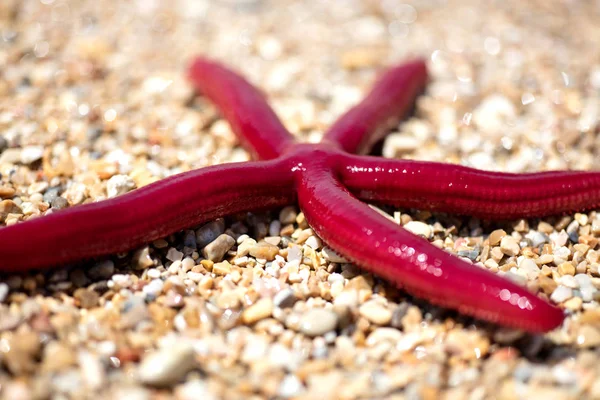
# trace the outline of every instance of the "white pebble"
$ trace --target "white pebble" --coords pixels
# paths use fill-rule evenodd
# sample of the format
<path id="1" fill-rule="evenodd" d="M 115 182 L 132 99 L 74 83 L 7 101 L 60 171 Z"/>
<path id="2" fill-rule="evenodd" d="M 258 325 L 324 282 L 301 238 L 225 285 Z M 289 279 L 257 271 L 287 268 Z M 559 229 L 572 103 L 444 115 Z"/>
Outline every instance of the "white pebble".
<path id="1" fill-rule="evenodd" d="M 107 185 L 107 192 L 108 198 L 116 197 L 116 196 L 124 194 L 132 190 L 136 187 L 135 183 L 132 178 L 126 175 L 114 175 L 108 180 Z"/>
<path id="2" fill-rule="evenodd" d="M 572 289 L 564 286 L 558 286 L 553 292 L 550 298 L 556 303 L 562 303 L 567 300 L 573 297 Z"/>
<path id="3" fill-rule="evenodd" d="M 183 257 L 183 253 L 179 251 L 175 248 L 171 247 L 168 251 L 166 257 L 169 260 L 173 262 L 177 261 L 181 261 Z"/>
<path id="4" fill-rule="evenodd" d="M 180 380 L 194 367 L 195 363 L 194 350 L 191 344 L 183 342 L 178 342 L 152 353 L 144 358 L 139 368 L 138 373 L 140 381 L 146 384 L 156 386 L 167 386 L 175 383 Z"/>
<path id="5" fill-rule="evenodd" d="M 429 225 L 419 221 L 410 221 L 402 227 L 406 229 L 412 233 L 416 235 L 422 236 L 429 239 L 431 237 L 432 231 Z"/>

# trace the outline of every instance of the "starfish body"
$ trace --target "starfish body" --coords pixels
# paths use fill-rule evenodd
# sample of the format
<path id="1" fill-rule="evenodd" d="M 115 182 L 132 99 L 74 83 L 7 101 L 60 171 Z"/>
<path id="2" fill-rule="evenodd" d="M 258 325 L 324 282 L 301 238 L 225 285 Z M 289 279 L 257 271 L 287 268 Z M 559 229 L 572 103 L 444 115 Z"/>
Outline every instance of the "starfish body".
<path id="1" fill-rule="evenodd" d="M 403 160 L 394 160 L 351 154 L 367 152 L 410 108 L 427 81 L 426 66 L 421 60 L 392 68 L 382 75 L 366 98 L 337 121 L 318 144 L 296 143 L 257 90 L 240 76 L 216 62 L 199 58 L 189 68 L 189 78 L 196 89 L 215 104 L 245 146 L 258 161 L 219 165 L 176 175 L 110 200 L 75 207 L 8 227 L 0 229 L 0 271 L 20 271 L 48 267 L 129 250 L 177 231 L 226 215 L 283 206 L 297 201 L 312 228 L 332 248 L 356 264 L 384 278 L 413 295 L 475 317 L 532 332 L 544 332 L 559 326 L 564 318 L 561 310 L 517 285 L 481 268 L 467 263 L 405 230 L 368 207 L 360 200 L 470 215 L 491 219 L 506 219 L 548 215 L 600 206 L 600 173 L 563 171 L 526 174 L 486 172 L 455 165 Z"/>

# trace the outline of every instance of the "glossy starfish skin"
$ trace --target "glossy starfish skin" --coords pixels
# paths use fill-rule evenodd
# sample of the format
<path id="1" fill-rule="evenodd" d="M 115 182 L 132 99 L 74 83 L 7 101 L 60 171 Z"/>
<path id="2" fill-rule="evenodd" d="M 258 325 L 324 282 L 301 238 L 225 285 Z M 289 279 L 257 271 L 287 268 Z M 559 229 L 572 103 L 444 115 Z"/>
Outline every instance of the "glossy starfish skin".
<path id="1" fill-rule="evenodd" d="M 281 206 L 297 200 L 311 226 L 327 244 L 360 266 L 379 275 L 416 296 L 479 318 L 533 332 L 547 331 L 562 324 L 563 312 L 524 289 L 483 269 L 464 262 L 403 229 L 371 209 L 358 199 L 425 209 L 430 209 L 498 219 L 539 216 L 600 206 L 600 174 L 588 172 L 552 172 L 520 175 L 485 172 L 454 165 L 358 156 L 349 153 L 367 151 L 409 108 L 427 81 L 425 63 L 418 61 L 392 68 L 380 78 L 366 99 L 338 120 L 319 144 L 298 144 L 285 129 L 260 93 L 244 79 L 216 62 L 200 58 L 189 68 L 189 78 L 198 91 L 215 103 L 243 144 L 260 161 L 214 166 L 177 175 L 110 200 L 75 207 L 0 230 L 0 271 L 20 271 L 63 264 L 92 257 L 125 251 L 180 230 L 229 214 Z"/>

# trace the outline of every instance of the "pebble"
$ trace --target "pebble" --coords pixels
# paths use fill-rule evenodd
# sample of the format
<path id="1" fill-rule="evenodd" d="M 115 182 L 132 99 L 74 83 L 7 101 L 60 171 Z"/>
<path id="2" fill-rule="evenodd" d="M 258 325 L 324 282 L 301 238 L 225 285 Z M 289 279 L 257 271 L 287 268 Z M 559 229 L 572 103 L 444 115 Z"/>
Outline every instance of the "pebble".
<path id="1" fill-rule="evenodd" d="M 244 240 L 238 245 L 237 252 L 237 256 L 239 257 L 243 257 L 248 255 L 250 251 L 250 249 L 254 247 L 257 243 L 255 239 L 248 238 Z"/>
<path id="2" fill-rule="evenodd" d="M 575 278 L 571 275 L 563 275 L 558 280 L 560 284 L 569 288 L 573 289 L 577 289 L 579 288 L 579 284 Z"/>
<path id="3" fill-rule="evenodd" d="M 571 298 L 573 295 L 572 289 L 564 286 L 558 286 L 554 291 L 551 296 L 550 299 L 556 303 L 562 303 L 567 300 Z"/>
<path id="4" fill-rule="evenodd" d="M 523 258 L 519 264 L 519 270 L 523 271 L 526 275 L 528 279 L 532 280 L 536 278 L 540 273 L 540 269 L 534 260 L 533 260 L 529 258 Z"/>
<path id="5" fill-rule="evenodd" d="M 98 293 L 92 290 L 81 288 L 74 291 L 74 298 L 79 301 L 80 307 L 88 309 L 92 308 L 97 306 L 99 301 L 99 297 Z"/>
<path id="6" fill-rule="evenodd" d="M 259 242 L 249 250 L 249 254 L 253 257 L 260 259 L 264 259 L 268 261 L 274 260 L 279 251 L 278 247 L 266 242 Z"/>
<path id="7" fill-rule="evenodd" d="M 198 380 L 192 380 L 178 386 L 175 391 L 177 400 L 219 400 L 210 390 L 208 386 L 204 381 Z"/>
<path id="8" fill-rule="evenodd" d="M 578 346 L 582 348 L 589 348 L 596 347 L 600 346 L 600 330 L 596 327 L 589 325 L 583 325 L 579 330 L 577 334 L 576 341 Z"/>
<path id="9" fill-rule="evenodd" d="M 52 209 L 59 210 L 66 208 L 69 206 L 68 200 L 60 196 L 53 199 L 52 200 L 50 204 L 52 208 Z"/>
<path id="10" fill-rule="evenodd" d="M 268 298 L 262 298 L 249 307 L 243 311 L 242 316 L 242 320 L 247 324 L 252 324 L 263 319 L 270 317 L 272 314 L 274 306 L 272 299 Z"/>
<path id="11" fill-rule="evenodd" d="M 114 274 L 115 270 L 114 262 L 111 260 L 106 260 L 98 263 L 91 267 L 87 272 L 88 277 L 94 280 L 101 280 L 108 279 Z"/>
<path id="12" fill-rule="evenodd" d="M 166 257 L 168 260 L 173 262 L 180 261 L 183 259 L 184 254 L 172 246 L 168 251 Z"/>
<path id="13" fill-rule="evenodd" d="M 424 237 L 428 239 L 431 238 L 432 232 L 431 228 L 429 225 L 419 221 L 410 221 L 403 226 L 403 227 L 412 233 L 416 235 Z"/>
<path id="14" fill-rule="evenodd" d="M 6 283 L 2 282 L 0 282 L 0 303 L 3 303 L 6 299 L 8 295 L 9 291 L 9 287 Z"/>
<path id="15" fill-rule="evenodd" d="M 218 262 L 222 260 L 225 254 L 232 248 L 235 243 L 235 239 L 227 234 L 221 234 L 213 241 L 204 247 L 202 251 L 203 255 L 205 258 L 214 262 Z"/>
<path id="16" fill-rule="evenodd" d="M 151 281 L 150 282 L 150 283 L 144 286 L 142 290 L 147 295 L 153 297 L 157 297 L 162 291 L 164 284 L 164 282 L 160 279 L 155 279 Z"/>
<path id="17" fill-rule="evenodd" d="M 88 389 L 97 390 L 101 388 L 104 384 L 106 379 L 106 375 L 103 363 L 100 360 L 97 356 L 87 351 L 80 351 L 77 358 L 80 368 L 83 381 Z"/>
<path id="18" fill-rule="evenodd" d="M 336 313 L 326 309 L 318 308 L 314 308 L 304 312 L 299 321 L 299 330 L 306 335 L 311 337 L 323 335 L 328 332 L 332 331 L 336 328 L 338 321 L 338 317 Z"/>
<path id="19" fill-rule="evenodd" d="M 282 380 L 278 387 L 277 394 L 284 398 L 295 398 L 302 394 L 305 389 L 301 381 L 295 375 L 287 374 Z"/>
<path id="20" fill-rule="evenodd" d="M 305 243 L 305 244 L 315 250 L 319 249 L 322 245 L 322 243 L 320 239 L 318 237 L 314 236 L 309 236 Z"/>
<path id="21" fill-rule="evenodd" d="M 536 231 L 532 231 L 525 236 L 525 237 L 531 241 L 531 246 L 536 248 L 544 244 L 549 243 L 550 240 L 548 236 L 544 233 Z"/>
<path id="22" fill-rule="evenodd" d="M 227 261 L 221 261 L 223 262 L 215 263 L 212 268 L 212 272 L 217 275 L 221 275 L 223 276 L 228 274 L 231 273 L 232 268 L 231 264 Z"/>
<path id="23" fill-rule="evenodd" d="M 371 300 L 366 302 L 360 306 L 359 311 L 360 315 L 366 318 L 371 322 L 378 325 L 385 325 L 389 324 L 392 318 L 392 311 L 383 305 L 376 301 Z"/>
<path id="24" fill-rule="evenodd" d="M 108 180 L 107 185 L 107 194 L 108 198 L 112 198 L 126 193 L 136 188 L 136 185 L 132 178 L 126 175 L 114 175 Z"/>
<path id="25" fill-rule="evenodd" d="M 491 232 L 488 239 L 489 241 L 489 245 L 492 246 L 496 246 L 499 242 L 500 244 L 501 239 L 505 237 L 507 234 L 503 229 L 499 229 L 492 232 Z"/>
<path id="26" fill-rule="evenodd" d="M 519 254 L 520 250 L 519 244 L 517 242 L 512 236 L 505 236 L 501 239 L 500 244 L 500 248 L 502 252 L 503 253 L 509 256 L 515 256 Z"/>
<path id="27" fill-rule="evenodd" d="M 21 214 L 22 212 L 21 208 L 12 200 L 2 200 L 4 201 L 0 201 L 0 222 L 4 221 L 9 214 Z"/>
<path id="28" fill-rule="evenodd" d="M 20 156 L 20 161 L 24 164 L 30 164 L 39 160 L 42 158 L 44 150 L 43 146 L 27 146 L 22 149 Z"/>
<path id="29" fill-rule="evenodd" d="M 330 262 L 339 263 L 348 263 L 347 259 L 340 255 L 332 249 L 328 247 L 324 247 L 321 252 L 325 259 Z"/>
<path id="30" fill-rule="evenodd" d="M 203 248 L 207 245 L 212 242 L 220 235 L 224 233 L 225 229 L 224 219 L 218 219 L 208 223 L 204 225 L 196 231 L 196 241 L 199 248 Z"/>
<path id="31" fill-rule="evenodd" d="M 188 372 L 195 367 L 195 355 L 193 346 L 185 342 L 177 342 L 145 356 L 140 365 L 138 371 L 138 376 L 141 382 L 148 385 L 160 387 L 170 386 L 183 379 Z"/>
<path id="32" fill-rule="evenodd" d="M 279 221 L 280 221 L 282 225 L 292 224 L 296 222 L 297 214 L 295 207 L 291 206 L 287 206 L 282 209 L 279 214 Z"/>
<path id="33" fill-rule="evenodd" d="M 287 308 L 291 307 L 295 304 L 298 299 L 295 294 L 293 290 L 289 288 L 287 288 L 278 292 L 273 298 L 273 302 L 275 307 L 282 308 Z"/>

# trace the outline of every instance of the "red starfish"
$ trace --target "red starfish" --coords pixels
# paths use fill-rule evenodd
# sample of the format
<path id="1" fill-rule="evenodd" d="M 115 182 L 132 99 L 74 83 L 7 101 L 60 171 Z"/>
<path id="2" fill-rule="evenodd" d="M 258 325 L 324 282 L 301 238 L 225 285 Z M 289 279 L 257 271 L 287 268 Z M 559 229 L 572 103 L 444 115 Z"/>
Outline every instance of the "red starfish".
<path id="1" fill-rule="evenodd" d="M 330 246 L 358 265 L 431 302 L 479 318 L 535 332 L 543 332 L 559 326 L 563 319 L 562 311 L 517 285 L 476 266 L 470 265 L 403 229 L 371 209 L 360 200 L 470 215 L 490 219 L 506 219 L 539 216 L 592 208 L 600 205 L 600 174 L 588 172 L 549 172 L 519 175 L 482 171 L 450 164 L 387 159 L 349 154 L 366 151 L 385 134 L 387 128 L 409 109 L 414 99 L 424 88 L 427 78 L 426 65 L 420 60 L 390 69 L 379 79 L 365 99 L 339 119 L 318 144 L 299 144 L 289 134 L 259 92 L 244 79 L 217 63 L 200 58 L 190 67 L 189 76 L 195 88 L 215 103 L 243 144 L 259 161 L 219 165 L 179 174 L 113 199 L 75 207 L 0 230 L 0 271 L 20 271 L 67 263 L 91 257 L 127 251 L 182 229 L 229 214 L 288 205 L 297 200 L 312 228 Z"/>

